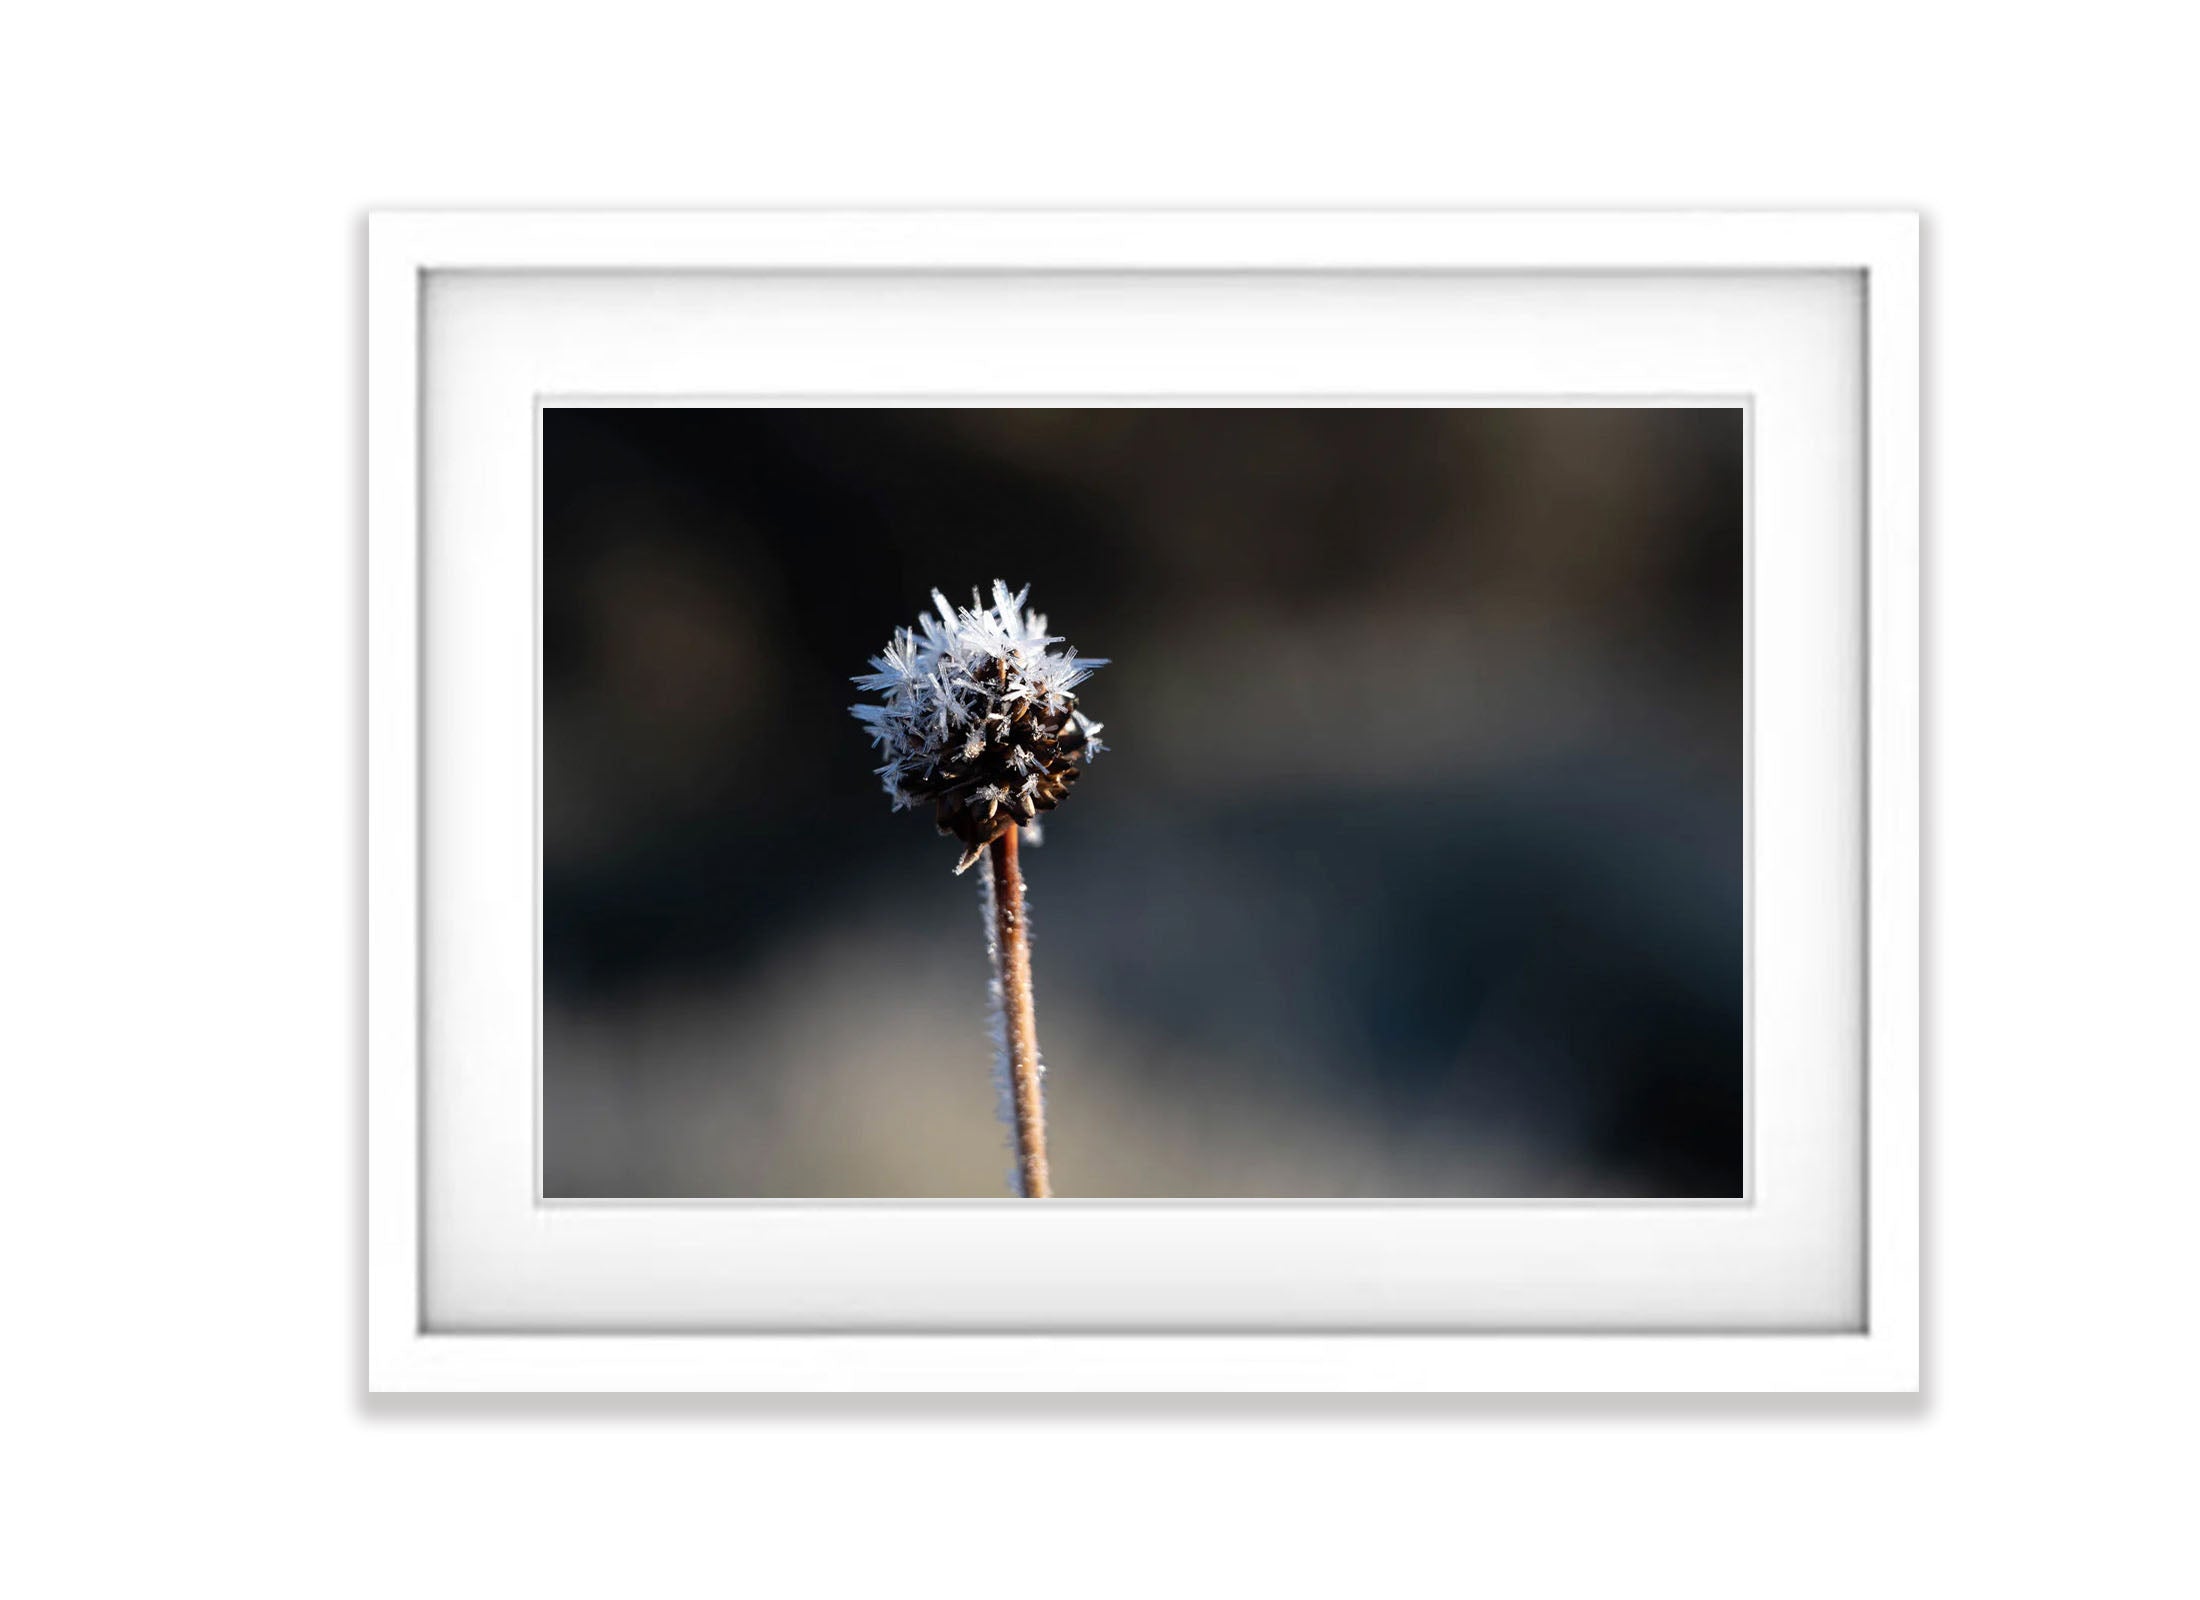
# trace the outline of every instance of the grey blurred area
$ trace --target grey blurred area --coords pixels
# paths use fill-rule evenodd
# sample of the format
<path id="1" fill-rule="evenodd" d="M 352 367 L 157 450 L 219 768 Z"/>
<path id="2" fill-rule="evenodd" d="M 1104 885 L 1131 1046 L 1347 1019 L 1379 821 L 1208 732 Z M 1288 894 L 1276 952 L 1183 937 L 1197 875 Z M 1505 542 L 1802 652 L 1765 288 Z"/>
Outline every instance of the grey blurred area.
<path id="1" fill-rule="evenodd" d="M 994 1113 L 978 876 L 952 877 L 956 846 L 881 794 L 848 681 L 937 586 L 958 597 L 997 577 L 1021 587 L 1081 653 L 1114 659 L 1081 692 L 1110 745 L 1026 857 L 1055 1184 L 1065 1197 L 1735 1196 L 1743 1175 L 1743 416 L 1738 409 L 948 409 L 554 408 L 544 415 L 544 1174 L 552 1197 L 1004 1196 L 1010 1148 Z"/>

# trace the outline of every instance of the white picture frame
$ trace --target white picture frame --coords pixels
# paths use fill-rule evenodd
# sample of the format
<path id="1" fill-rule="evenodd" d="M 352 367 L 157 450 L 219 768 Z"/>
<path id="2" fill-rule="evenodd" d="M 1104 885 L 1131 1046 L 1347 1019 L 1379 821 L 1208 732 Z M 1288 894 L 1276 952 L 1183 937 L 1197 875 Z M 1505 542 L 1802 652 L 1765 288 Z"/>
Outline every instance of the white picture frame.
<path id="1" fill-rule="evenodd" d="M 368 246 L 368 1385 L 374 1391 L 1913 1391 L 1920 1383 L 1918 832 L 1918 229 L 1910 214 L 1064 213 L 382 214 L 370 219 Z M 1277 1295 L 1226 1318 L 1227 1283 L 1183 1321 L 1033 1314 L 1028 1299 L 993 1316 L 954 1316 L 955 1294 L 980 1308 L 985 1286 L 909 1296 L 897 1317 L 831 1321 L 814 1279 L 788 1315 L 734 1328 L 707 1317 L 584 1315 L 526 1298 L 541 1274 L 539 1200 L 492 1173 L 481 1206 L 430 1204 L 423 1128 L 456 1053 L 433 1050 L 425 975 L 476 918 L 533 918 L 506 887 L 446 896 L 430 873 L 428 763 L 438 758 L 425 715 L 472 667 L 465 651 L 431 650 L 426 595 L 437 531 L 429 455 L 437 419 L 466 409 L 431 368 L 429 302 L 437 284 L 512 279 L 678 284 L 963 282 L 977 286 L 1029 281 L 1163 282 L 1174 275 L 1218 286 L 1287 279 L 1378 294 L 1383 283 L 1696 284 L 1706 296 L 1807 277 L 1843 282 L 1853 294 L 1855 456 L 1846 463 L 1861 521 L 1855 617 L 1839 619 L 1854 650 L 1861 729 L 1850 759 L 1858 885 L 1854 910 L 1855 1006 L 1853 1231 L 1855 1316 L 1801 1329 L 1756 1314 L 1731 1285 L 1668 1315 L 1617 1316 L 1632 1294 L 1649 1307 L 1658 1285 L 1637 1271 L 1561 1320 L 1530 1309 L 1475 1330 L 1447 1323 L 1439 1294 L 1383 1324 L 1275 1314 Z M 553 308 L 548 323 L 607 392 L 640 395 L 788 391 L 905 396 L 925 391 L 937 354 L 912 340 L 887 378 L 865 377 L 792 339 L 742 384 L 715 381 L 705 358 L 670 374 L 617 348 L 649 336 L 627 311 L 596 324 Z M 781 1227 L 763 1214 L 638 1207 L 603 1225 L 619 1260 L 662 1244 L 664 1263 L 693 1262 L 734 1235 Z M 1428 1207 L 1355 1202 L 1337 1260 L 1393 1227 L 1407 1272 L 1442 1278 L 1450 1246 Z M 863 1256 L 875 1211 L 826 1208 L 758 1269 L 847 1274 Z M 1096 381 L 1093 366 L 1049 376 L 1042 348 L 1018 368 L 931 378 L 964 394 L 1089 396 L 1153 385 Z M 1040 1219 L 983 1205 L 921 1215 L 981 1278 L 989 1251 L 1044 1248 L 1003 1235 Z M 431 1315 L 455 1261 L 517 1264 L 477 1316 Z M 1229 392 L 1288 398 L 1288 375 L 1241 363 Z M 1530 404 L 1573 388 L 1554 354 L 1550 382 L 1512 381 L 1505 392 Z M 544 393 L 523 337 L 497 325 L 519 383 Z M 495 557 L 483 581 L 533 593 L 524 562 Z M 1253 1223 L 1274 1252 L 1305 1219 L 1269 1212 Z M 1646 341 L 1630 392 L 1701 388 L 1650 383 L 1661 357 Z M 505 1024 L 527 998 L 485 974 L 480 990 L 501 992 Z M 1617 1208 L 1565 1228 L 1626 1227 L 1637 1219 Z M 1511 1219 L 1477 1220 L 1486 1262 Z M 437 1005 L 470 1003 L 471 982 L 438 988 Z M 1681 1220 L 1674 1272 L 1698 1223 Z M 511 726 L 511 762 L 535 730 Z M 1729 1323 L 1700 1312 L 1727 1303 L 1741 1308 Z M 1049 1306 L 1081 1306 L 1071 1282 Z M 493 1208 L 503 1234 L 472 1227 Z"/>

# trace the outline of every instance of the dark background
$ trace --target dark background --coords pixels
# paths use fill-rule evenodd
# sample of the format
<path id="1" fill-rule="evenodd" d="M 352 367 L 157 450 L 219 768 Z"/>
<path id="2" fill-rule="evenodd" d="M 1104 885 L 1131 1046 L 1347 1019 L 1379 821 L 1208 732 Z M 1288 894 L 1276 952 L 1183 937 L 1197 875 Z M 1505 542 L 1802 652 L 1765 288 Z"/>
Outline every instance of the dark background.
<path id="1" fill-rule="evenodd" d="M 1681 1196 L 1738 1194 L 1743 1158 L 1742 413 L 1725 409 L 550 410 L 545 414 L 545 1166 L 551 1196 L 888 1196 L 1005 1194 L 1007 1135 L 994 1120 L 977 875 L 951 877 L 957 847 L 881 794 L 849 680 L 938 585 L 958 600 L 997 575 L 1021 587 L 1083 654 L 1115 659 L 1080 692 L 1110 746 L 1026 857 L 1056 1185 L 1064 1196 Z"/>

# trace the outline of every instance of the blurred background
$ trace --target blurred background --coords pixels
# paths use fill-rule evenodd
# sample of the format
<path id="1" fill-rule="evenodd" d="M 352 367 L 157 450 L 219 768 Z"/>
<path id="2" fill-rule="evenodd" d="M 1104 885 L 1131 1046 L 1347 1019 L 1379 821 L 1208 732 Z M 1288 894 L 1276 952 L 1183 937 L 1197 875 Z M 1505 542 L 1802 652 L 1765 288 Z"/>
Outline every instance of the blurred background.
<path id="1" fill-rule="evenodd" d="M 1003 577 L 1084 654 L 1114 658 L 1080 693 L 1109 746 L 1025 857 L 1055 1185 L 1064 1197 L 1735 1196 L 1743 1166 L 1743 434 L 1739 409 L 597 409 L 544 414 L 545 1191 L 553 1197 L 1002 1196 L 1009 1136 L 994 1118 L 979 880 L 923 814 L 890 812 L 847 680 L 929 601 Z"/>

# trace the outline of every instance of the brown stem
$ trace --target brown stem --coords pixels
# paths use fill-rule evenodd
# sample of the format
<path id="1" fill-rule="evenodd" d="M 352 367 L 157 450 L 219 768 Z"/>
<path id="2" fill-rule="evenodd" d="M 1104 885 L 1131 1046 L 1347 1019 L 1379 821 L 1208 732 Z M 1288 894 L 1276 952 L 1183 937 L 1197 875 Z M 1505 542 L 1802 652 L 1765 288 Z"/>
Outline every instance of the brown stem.
<path id="1" fill-rule="evenodd" d="M 1018 862 L 1018 829 L 1012 826 L 989 844 L 996 948 L 1008 1058 L 1021 1193 L 1029 1199 L 1051 1196 L 1045 1141 L 1044 1113 L 1028 945 L 1023 885 Z"/>

